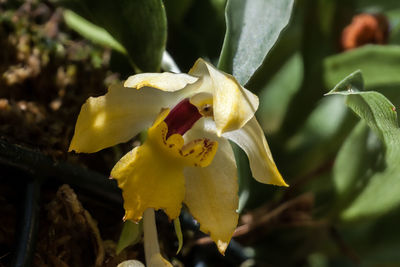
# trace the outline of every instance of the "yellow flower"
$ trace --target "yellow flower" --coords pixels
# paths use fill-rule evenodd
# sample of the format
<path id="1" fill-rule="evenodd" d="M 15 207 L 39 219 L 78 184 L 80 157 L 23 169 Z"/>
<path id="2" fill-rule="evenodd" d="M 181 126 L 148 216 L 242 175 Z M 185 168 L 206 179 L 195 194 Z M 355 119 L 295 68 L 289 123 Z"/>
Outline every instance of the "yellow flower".
<path id="1" fill-rule="evenodd" d="M 149 128 L 148 137 L 142 146 L 135 148 L 124 156 L 114 167 L 111 173 L 123 191 L 125 213 L 125 219 L 140 220 L 146 208 L 163 209 L 171 220 L 179 216 L 182 203 L 185 203 L 191 213 L 200 224 L 200 229 L 211 237 L 217 245 L 220 252 L 224 253 L 237 225 L 238 190 L 236 165 L 233 152 L 228 139 L 238 144 L 247 154 L 253 176 L 258 182 L 277 185 L 287 186 L 276 167 L 263 132 L 254 115 L 258 107 L 258 98 L 238 83 L 234 77 L 218 70 L 200 58 L 187 74 L 163 73 L 144 73 L 129 77 L 123 85 L 112 85 L 104 96 L 88 99 L 81 109 L 69 150 L 79 152 L 92 153 L 119 143 L 128 141 L 143 130 Z"/>

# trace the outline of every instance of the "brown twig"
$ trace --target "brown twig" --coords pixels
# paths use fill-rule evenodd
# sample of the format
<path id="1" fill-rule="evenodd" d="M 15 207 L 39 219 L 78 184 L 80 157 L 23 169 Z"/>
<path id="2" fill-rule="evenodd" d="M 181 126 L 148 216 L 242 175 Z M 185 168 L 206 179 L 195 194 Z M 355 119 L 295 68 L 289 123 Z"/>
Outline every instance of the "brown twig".
<path id="1" fill-rule="evenodd" d="M 347 244 L 342 237 L 336 228 L 337 227 L 332 226 L 330 228 L 329 226 L 329 231 L 330 235 L 337 245 L 343 254 L 353 262 L 354 264 L 359 265 L 361 261 L 360 258 L 354 250 L 349 246 Z"/>
<path id="2" fill-rule="evenodd" d="M 305 174 L 300 176 L 294 177 L 294 179 L 291 179 L 290 186 L 288 190 L 286 192 L 284 198 L 289 198 L 298 192 L 302 187 L 315 178 L 324 173 L 331 170 L 333 168 L 334 162 L 332 159 L 329 159 L 316 168 Z"/>
<path id="3" fill-rule="evenodd" d="M 275 219 L 290 209 L 301 206 L 307 206 L 307 209 L 314 204 L 313 203 L 314 199 L 312 193 L 306 193 L 291 200 L 285 202 L 280 205 L 274 209 L 269 210 L 269 205 L 266 205 L 250 213 L 246 214 L 242 216 L 242 221 L 245 223 L 241 225 L 234 231 L 233 237 L 243 237 L 258 232 L 259 229 L 264 227 L 271 223 Z M 301 221 L 295 222 L 298 226 L 303 225 L 321 225 L 321 222 L 316 222 L 311 220 L 309 216 L 305 216 L 306 218 L 303 217 Z M 197 240 L 194 244 L 203 245 L 212 243 L 212 240 L 208 237 L 204 237 Z M 285 225 L 289 225 L 286 222 Z M 259 214 L 264 214 L 260 216 Z"/>

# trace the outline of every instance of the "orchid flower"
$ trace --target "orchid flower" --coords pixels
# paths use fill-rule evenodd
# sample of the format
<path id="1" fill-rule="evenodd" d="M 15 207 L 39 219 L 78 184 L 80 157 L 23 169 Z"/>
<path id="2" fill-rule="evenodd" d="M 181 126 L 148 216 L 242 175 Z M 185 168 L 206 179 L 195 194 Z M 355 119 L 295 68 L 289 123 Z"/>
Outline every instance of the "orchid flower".
<path id="1" fill-rule="evenodd" d="M 261 183 L 283 186 L 287 186 L 275 164 L 263 132 L 254 115 L 258 107 L 258 97 L 240 85 L 233 76 L 220 71 L 202 59 L 198 59 L 188 74 L 178 73 L 143 73 L 129 77 L 124 84 L 111 86 L 104 96 L 89 98 L 81 109 L 69 150 L 79 152 L 92 153 L 131 139 L 143 130 L 148 129 L 148 136 L 145 142 L 122 157 L 112 170 L 111 177 L 116 178 L 123 193 L 125 214 L 124 219 L 138 222 L 147 208 L 163 209 L 171 220 L 178 217 L 183 203 L 187 206 L 191 214 L 200 224 L 200 230 L 208 234 L 217 245 L 220 252 L 224 254 L 238 222 L 238 192 L 237 169 L 233 151 L 228 139 L 239 145 L 248 156 L 253 177 Z"/>

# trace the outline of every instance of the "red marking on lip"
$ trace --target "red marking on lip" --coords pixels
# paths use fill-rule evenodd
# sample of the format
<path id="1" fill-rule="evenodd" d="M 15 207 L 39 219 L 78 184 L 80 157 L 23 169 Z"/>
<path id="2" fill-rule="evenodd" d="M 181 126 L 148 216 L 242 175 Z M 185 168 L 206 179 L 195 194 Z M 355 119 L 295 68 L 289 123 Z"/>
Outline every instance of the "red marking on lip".
<path id="1" fill-rule="evenodd" d="M 196 106 L 192 105 L 188 99 L 184 99 L 175 106 L 170 112 L 164 121 L 165 121 L 168 127 L 168 132 L 166 136 L 167 140 L 172 134 L 178 134 L 182 135 L 192 128 L 195 122 L 203 116 L 199 112 Z"/>

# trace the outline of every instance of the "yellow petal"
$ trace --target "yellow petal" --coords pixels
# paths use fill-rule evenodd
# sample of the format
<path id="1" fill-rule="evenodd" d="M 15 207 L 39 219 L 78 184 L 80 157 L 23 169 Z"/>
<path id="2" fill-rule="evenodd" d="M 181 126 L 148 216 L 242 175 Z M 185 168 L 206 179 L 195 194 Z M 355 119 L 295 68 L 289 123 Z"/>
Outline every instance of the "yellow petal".
<path id="1" fill-rule="evenodd" d="M 238 130 L 225 133 L 223 136 L 231 140 L 240 146 L 246 153 L 249 159 L 250 166 L 253 176 L 258 182 L 282 186 L 288 186 L 280 174 L 274 161 L 266 139 L 264 133 L 255 117 L 253 117 L 244 127 Z"/>
<path id="2" fill-rule="evenodd" d="M 163 209 L 172 221 L 179 215 L 185 192 L 183 170 L 185 166 L 206 166 L 212 161 L 217 149 L 217 143 L 203 140 L 199 141 L 195 140 L 192 144 L 184 145 L 183 137 L 177 134 L 172 135 L 167 139 L 165 139 L 168 131 L 167 124 L 163 121 L 169 112 L 169 110 L 164 110 L 159 116 L 152 127 L 149 129 L 147 138 L 143 145 L 134 149 L 123 157 L 112 169 L 111 176 L 117 180 L 119 187 L 123 190 L 124 206 L 126 212 L 125 219 L 130 219 L 137 222 L 141 219 L 144 211 L 148 208 Z"/>
<path id="3" fill-rule="evenodd" d="M 218 141 L 219 148 L 212 162 L 208 167 L 200 168 L 186 167 L 184 171 L 186 182 L 186 192 L 184 201 L 193 216 L 200 224 L 200 230 L 210 235 L 211 239 L 216 243 L 220 252 L 224 254 L 238 223 L 238 215 L 236 211 L 238 207 L 238 190 L 236 165 L 234 155 L 231 147 L 228 141 L 223 138 L 218 138 L 215 134 L 207 133 L 196 127 L 198 129 L 193 129 L 186 134 L 185 138 L 195 138 L 202 136 Z M 199 120 L 198 124 L 202 123 Z"/>
<path id="4" fill-rule="evenodd" d="M 144 73 L 131 76 L 125 81 L 124 86 L 132 88 L 140 89 L 143 87 L 149 87 L 159 89 L 159 90 L 171 92 L 183 89 L 186 85 L 195 83 L 199 79 L 190 75 L 181 73 L 179 74 L 165 72 L 163 73 Z"/>
<path id="5" fill-rule="evenodd" d="M 153 152 L 149 150 L 147 145 L 143 147 L 138 147 L 124 156 L 114 167 L 111 173 L 112 177 L 118 180 L 118 184 L 123 192 L 125 215 L 124 220 L 130 219 L 137 222 L 141 219 L 143 213 L 147 208 L 162 209 L 167 213 L 171 220 L 179 215 L 184 194 L 184 179 L 182 173 L 182 167 L 178 165 L 173 164 L 169 166 L 164 162 Z"/>
<path id="6" fill-rule="evenodd" d="M 170 93 L 151 88 L 146 88 L 146 90 L 137 90 L 123 87 L 121 84 L 110 86 L 108 93 L 103 96 L 97 97 L 90 97 L 82 107 L 76 123 L 74 135 L 70 144 L 69 151 L 73 150 L 77 152 L 92 153 L 128 140 L 132 138 L 144 129 L 148 128 L 157 116 L 161 107 L 171 107 L 180 101 L 182 97 L 176 93 Z"/>
<path id="7" fill-rule="evenodd" d="M 233 76 L 230 75 L 218 70 L 210 64 L 206 62 L 202 59 L 198 59 L 190 71 L 189 74 L 203 78 L 204 87 L 212 87 L 207 90 L 203 89 L 199 91 L 212 92 L 213 98 L 213 106 L 214 118 L 217 129 L 217 134 L 220 135 L 225 132 L 238 129 L 244 126 L 253 116 L 258 107 L 259 102 L 258 97 L 240 85 Z"/>

